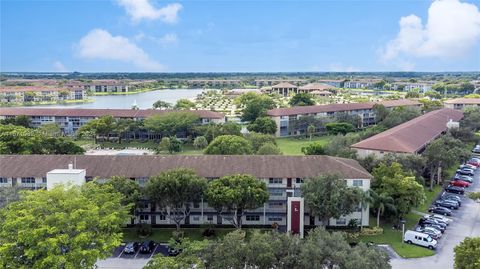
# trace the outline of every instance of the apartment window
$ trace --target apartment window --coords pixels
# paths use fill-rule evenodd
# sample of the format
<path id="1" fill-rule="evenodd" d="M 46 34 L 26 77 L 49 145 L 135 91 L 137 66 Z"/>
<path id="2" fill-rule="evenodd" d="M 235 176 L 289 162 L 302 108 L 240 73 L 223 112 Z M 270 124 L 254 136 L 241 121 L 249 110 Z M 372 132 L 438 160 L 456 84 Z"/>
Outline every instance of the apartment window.
<path id="1" fill-rule="evenodd" d="M 283 219 L 282 217 L 278 216 L 270 216 L 272 217 L 268 217 L 268 221 L 282 221 Z"/>
<path id="2" fill-rule="evenodd" d="M 7 178 L 3 177 L 0 177 L 0 183 L 8 183 L 8 182 Z"/>
<path id="3" fill-rule="evenodd" d="M 269 208 L 282 208 L 283 206 L 283 202 L 269 202 Z"/>
<path id="4" fill-rule="evenodd" d="M 363 180 L 353 180 L 353 186 L 356 187 L 362 187 L 363 185 Z"/>
<path id="5" fill-rule="evenodd" d="M 346 225 L 346 219 L 344 218 L 340 218 L 336 220 L 336 224 L 339 225 Z"/>
<path id="6" fill-rule="evenodd" d="M 161 220 L 166 220 L 166 216 L 164 215 L 160 215 L 159 218 Z"/>
<path id="7" fill-rule="evenodd" d="M 42 183 L 47 183 L 47 178 L 46 177 L 42 177 Z"/>
<path id="8" fill-rule="evenodd" d="M 283 183 L 283 179 L 281 178 L 269 178 L 269 183 L 272 184 L 281 184 Z"/>
<path id="9" fill-rule="evenodd" d="M 31 177 L 22 177 L 21 179 L 21 183 L 35 183 L 35 178 Z"/>
<path id="10" fill-rule="evenodd" d="M 140 215 L 139 217 L 141 221 L 148 221 L 149 219 L 149 215 Z"/>
<path id="11" fill-rule="evenodd" d="M 200 217 L 198 216 L 194 216 L 193 219 L 193 221 L 200 221 Z"/>
<path id="12" fill-rule="evenodd" d="M 273 189 L 269 190 L 270 197 L 271 196 L 283 196 L 284 190 L 280 189 Z"/>
<path id="13" fill-rule="evenodd" d="M 304 183 L 303 179 L 301 178 L 296 178 L 296 183 L 299 184 Z"/>
<path id="14" fill-rule="evenodd" d="M 246 215 L 246 221 L 258 221 L 260 220 L 260 216 L 258 215 Z"/>
<path id="15" fill-rule="evenodd" d="M 194 208 L 199 208 L 200 206 L 201 205 L 197 202 L 194 202 L 193 205 Z"/>
<path id="16" fill-rule="evenodd" d="M 208 216 L 207 217 L 208 222 L 209 221 L 213 221 L 213 217 L 214 216 L 210 215 Z"/>

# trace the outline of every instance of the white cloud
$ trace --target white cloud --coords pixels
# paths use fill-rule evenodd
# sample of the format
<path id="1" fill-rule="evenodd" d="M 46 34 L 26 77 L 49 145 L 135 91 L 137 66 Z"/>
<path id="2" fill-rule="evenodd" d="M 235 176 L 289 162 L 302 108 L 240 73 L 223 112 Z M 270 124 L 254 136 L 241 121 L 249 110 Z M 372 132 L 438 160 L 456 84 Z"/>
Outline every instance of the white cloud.
<path id="1" fill-rule="evenodd" d="M 149 55 L 127 38 L 122 36 L 112 36 L 108 31 L 101 29 L 94 29 L 82 38 L 76 46 L 78 56 L 85 59 L 93 59 L 116 60 L 131 63 L 143 70 L 150 71 L 159 71 L 164 69 L 164 66 L 150 58 Z"/>
<path id="2" fill-rule="evenodd" d="M 429 6 L 427 23 L 423 25 L 421 18 L 413 14 L 400 19 L 400 29 L 396 38 L 390 41 L 380 50 L 381 58 L 384 62 L 393 61 L 400 61 L 400 66 L 405 64 L 412 68 L 412 63 L 402 59 L 405 57 L 433 57 L 443 59 L 452 59 L 461 57 L 468 53 L 480 40 L 480 13 L 476 5 L 468 3 L 463 3 L 458 0 L 436 0 Z"/>
<path id="3" fill-rule="evenodd" d="M 174 44 L 178 42 L 178 38 L 176 34 L 174 33 L 168 33 L 161 37 L 155 39 L 158 43 L 166 45 L 167 44 Z"/>
<path id="4" fill-rule="evenodd" d="M 52 65 L 55 72 L 68 72 L 68 70 L 61 62 L 57 60 L 58 61 L 53 62 L 53 64 Z"/>
<path id="5" fill-rule="evenodd" d="M 159 19 L 166 23 L 173 23 L 177 22 L 178 18 L 178 12 L 182 9 L 182 5 L 178 3 L 169 4 L 163 7 L 159 8 L 154 7 L 150 2 L 150 0 L 117 0 L 118 4 L 123 7 L 134 22 L 138 22 L 142 20 L 142 19 L 153 20 Z"/>

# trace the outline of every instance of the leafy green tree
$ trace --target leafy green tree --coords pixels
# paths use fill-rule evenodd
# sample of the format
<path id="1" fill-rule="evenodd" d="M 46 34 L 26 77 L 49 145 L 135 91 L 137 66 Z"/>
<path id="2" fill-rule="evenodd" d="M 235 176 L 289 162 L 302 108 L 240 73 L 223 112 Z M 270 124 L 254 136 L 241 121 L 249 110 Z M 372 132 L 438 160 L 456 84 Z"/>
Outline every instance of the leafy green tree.
<path id="1" fill-rule="evenodd" d="M 424 112 L 428 112 L 442 108 L 443 108 L 443 102 L 440 100 L 432 100 L 425 98 L 424 99 L 420 99 L 418 100 L 421 104 L 422 102 L 422 111 Z"/>
<path id="2" fill-rule="evenodd" d="M 205 179 L 198 176 L 193 170 L 182 168 L 167 171 L 150 178 L 145 187 L 146 194 L 150 200 L 157 204 L 164 215 L 176 224 L 177 230 L 178 232 L 181 224 L 190 214 L 190 203 L 196 202 L 200 202 L 204 194 L 207 185 Z"/>
<path id="3" fill-rule="evenodd" d="M 171 143 L 170 138 L 168 137 L 163 137 L 160 142 L 159 145 L 159 151 L 169 151 L 169 150 Z"/>
<path id="4" fill-rule="evenodd" d="M 454 248 L 455 256 L 455 269 L 474 269 L 480 267 L 480 237 L 466 237 L 459 245 Z"/>
<path id="5" fill-rule="evenodd" d="M 255 121 L 247 126 L 247 129 L 252 132 L 262 133 L 267 134 L 274 134 L 277 130 L 277 126 L 275 122 L 275 121 L 268 117 L 260 117 L 256 119 L 255 120 Z"/>
<path id="6" fill-rule="evenodd" d="M 197 149 L 203 149 L 207 147 L 208 146 L 208 142 L 206 138 L 203 136 L 199 136 L 194 139 L 193 146 Z"/>
<path id="7" fill-rule="evenodd" d="M 473 200 L 480 200 L 480 192 L 470 192 L 468 195 L 469 198 Z"/>
<path id="8" fill-rule="evenodd" d="M 188 134 L 193 128 L 195 126 L 199 124 L 199 117 L 195 114 L 189 111 L 180 111 L 176 112 L 170 112 L 158 115 L 154 115 L 149 117 L 144 120 L 144 125 L 146 129 L 152 132 L 164 134 L 162 135 L 166 136 L 174 136 L 178 133 L 184 132 Z"/>
<path id="9" fill-rule="evenodd" d="M 319 216 L 322 221 L 322 226 L 328 226 L 330 218 L 338 218 L 342 216 L 347 215 L 355 211 L 362 199 L 363 195 L 363 191 L 358 188 L 352 188 L 348 187 L 346 181 L 342 179 L 340 179 L 338 175 L 325 175 L 307 180 L 301 187 L 303 197 L 305 198 L 305 203 L 315 216 Z"/>
<path id="10" fill-rule="evenodd" d="M 361 243 L 353 248 L 349 254 L 344 268 L 347 269 L 389 269 L 392 267 L 389 263 L 390 258 L 387 253 L 378 249 L 374 247 L 370 247 L 364 244 L 365 243 Z"/>
<path id="11" fill-rule="evenodd" d="M 373 170 L 374 182 L 373 180 L 372 188 L 378 195 L 382 195 L 386 197 L 392 197 L 394 200 L 397 216 L 402 217 L 409 213 L 411 209 L 424 203 L 426 199 L 424 188 L 417 182 L 412 174 L 403 170 L 401 165 L 397 163 L 393 163 L 390 165 L 386 165 L 385 163 L 381 163 L 378 167 Z"/>
<path id="12" fill-rule="evenodd" d="M 339 135 L 335 136 L 331 139 L 329 143 L 324 146 L 326 155 L 335 156 L 346 158 L 356 159 L 356 151 L 350 148 L 351 145 L 361 140 L 362 139 L 359 134 L 355 133 L 349 133 L 346 135 Z"/>
<path id="13" fill-rule="evenodd" d="M 293 123 L 289 128 L 290 128 L 290 132 L 294 133 L 298 132 L 303 133 L 308 137 L 312 133 L 307 131 L 312 126 L 317 130 L 322 130 L 324 129 L 325 119 L 323 119 L 310 115 L 306 115 L 308 116 L 301 116 L 295 121 Z"/>
<path id="14" fill-rule="evenodd" d="M 290 105 L 293 106 L 310 106 L 315 105 L 315 102 L 312 95 L 308 93 L 298 93 L 293 96 L 289 102 Z"/>
<path id="15" fill-rule="evenodd" d="M 152 104 L 153 108 L 157 109 L 161 109 L 161 108 L 165 109 L 169 109 L 172 108 L 172 104 L 165 101 L 159 100 Z"/>
<path id="16" fill-rule="evenodd" d="M 154 255 L 144 268 L 145 269 L 185 269 L 190 268 L 203 269 L 207 268 L 205 262 L 206 258 L 210 256 L 208 250 L 210 243 L 208 240 L 198 241 L 194 241 L 185 238 L 180 242 L 175 241 L 174 246 L 178 249 L 182 249 L 182 252 L 178 256 L 174 257 L 165 256 L 161 255 Z"/>
<path id="17" fill-rule="evenodd" d="M 316 126 L 312 125 L 309 125 L 307 128 L 306 133 L 307 131 L 307 135 L 309 135 L 309 138 L 311 142 L 311 140 L 313 135 L 316 131 Z"/>
<path id="18" fill-rule="evenodd" d="M 435 176 L 437 176 L 437 183 L 440 184 L 441 180 L 441 171 L 446 168 L 450 167 L 460 160 L 464 159 L 470 155 L 468 151 L 464 147 L 463 142 L 448 135 L 445 135 L 431 142 L 426 148 L 423 154 L 426 160 L 426 165 L 429 170 L 430 174 L 430 190 L 433 190 L 434 180 L 435 182 Z"/>
<path id="19" fill-rule="evenodd" d="M 77 130 L 77 132 L 81 137 L 84 133 L 89 132 L 94 134 L 94 143 L 97 143 L 97 140 L 98 136 L 104 136 L 104 137 L 108 136 L 111 131 L 113 130 L 115 122 L 114 118 L 110 115 L 105 115 L 107 116 L 103 116 L 96 119 L 91 120 L 82 126 Z"/>
<path id="20" fill-rule="evenodd" d="M 253 153 L 253 149 L 251 144 L 244 138 L 239 136 L 231 135 L 223 135 L 215 138 L 207 147 L 204 152 L 205 154 L 214 155 L 247 155 Z"/>
<path id="21" fill-rule="evenodd" d="M 187 99 L 179 99 L 176 103 L 174 107 L 175 109 L 186 110 L 193 108 L 195 108 L 195 103 Z"/>
<path id="22" fill-rule="evenodd" d="M 169 153 L 171 154 L 176 153 L 181 151 L 182 142 L 180 140 L 173 136 L 174 137 L 170 137 L 170 142 L 168 148 Z"/>
<path id="23" fill-rule="evenodd" d="M 242 121 L 251 122 L 255 121 L 258 117 L 262 117 L 266 116 L 266 111 L 275 107 L 275 103 L 274 102 L 269 96 L 263 95 L 258 95 L 253 98 L 249 100 L 245 103 L 245 107 L 243 109 L 242 118 L 241 116 Z"/>
<path id="24" fill-rule="evenodd" d="M 308 144 L 308 145 L 301 148 L 302 153 L 303 153 L 306 155 L 325 155 L 325 150 L 323 144 L 319 142 L 315 142 Z"/>
<path id="25" fill-rule="evenodd" d="M 381 123 L 383 125 L 388 128 L 391 128 L 395 126 L 410 120 L 419 116 L 420 116 L 420 112 L 418 109 L 406 107 L 396 107 L 388 113 L 388 114 L 385 118 Z"/>
<path id="26" fill-rule="evenodd" d="M 380 217 L 387 209 L 393 212 L 397 211 L 396 210 L 394 203 L 394 199 L 391 197 L 386 193 L 377 194 L 374 190 L 370 190 L 369 193 L 370 196 L 372 201 L 371 206 L 377 210 L 377 227 L 379 227 L 380 223 Z"/>
<path id="27" fill-rule="evenodd" d="M 19 200 L 20 198 L 21 189 L 20 188 L 16 186 L 11 186 L 13 187 L 4 187 L 0 188 L 0 209 L 1 209 L 11 203 Z"/>
<path id="28" fill-rule="evenodd" d="M 240 124 L 232 122 L 225 122 L 227 123 L 219 124 L 211 123 L 204 125 L 198 126 L 195 128 L 197 136 L 198 135 L 204 136 L 207 140 L 209 142 L 213 141 L 216 137 L 223 135 L 231 135 L 242 136 L 241 130 L 242 128 Z"/>
<path id="29" fill-rule="evenodd" d="M 259 155 L 282 155 L 282 152 L 275 144 L 271 143 L 265 143 L 257 150 L 256 154 Z"/>
<path id="30" fill-rule="evenodd" d="M 384 105 L 380 104 L 374 104 L 373 109 L 374 112 L 376 117 L 376 121 L 379 122 L 383 121 L 388 115 L 389 113 L 389 111 Z"/>
<path id="31" fill-rule="evenodd" d="M 30 117 L 29 117 L 25 115 L 20 115 L 13 118 L 7 118 L 0 120 L 0 124 L 6 125 L 10 124 L 20 126 L 27 128 L 30 128 L 31 122 Z"/>
<path id="32" fill-rule="evenodd" d="M 461 121 L 460 123 L 462 127 L 468 128 L 475 132 L 479 131 L 480 129 L 480 108 L 478 107 L 476 108 L 466 108 L 464 112 L 464 117 Z"/>
<path id="33" fill-rule="evenodd" d="M 117 119 L 114 124 L 112 132 L 116 133 L 118 136 L 118 141 L 120 145 L 122 140 L 122 139 L 128 132 L 132 131 L 134 123 L 134 120 L 130 119 Z"/>
<path id="34" fill-rule="evenodd" d="M 49 123 L 47 124 L 43 124 L 38 128 L 40 132 L 41 132 L 47 136 L 59 136 L 61 133 L 61 129 L 59 125 L 55 123 Z"/>
<path id="35" fill-rule="evenodd" d="M 426 160 L 423 155 L 411 155 L 397 154 L 389 153 L 384 155 L 382 162 L 388 165 L 395 163 L 399 163 L 404 171 L 410 174 L 414 174 L 418 182 L 419 181 L 423 180 L 423 175 L 425 168 L 426 164 Z M 376 165 L 380 164 L 377 161 Z"/>
<path id="36" fill-rule="evenodd" d="M 413 91 L 409 91 L 406 95 L 405 98 L 420 98 L 420 94 L 418 90 L 415 91 L 414 89 Z"/>
<path id="37" fill-rule="evenodd" d="M 254 176 L 243 174 L 239 174 L 237 175 L 225 176 L 216 180 L 210 181 L 206 193 L 206 197 L 208 204 L 217 210 L 222 217 L 232 223 L 237 229 L 241 229 L 242 225 L 242 218 L 248 210 L 252 210 L 260 207 L 268 200 L 269 196 L 265 182 L 257 180 Z"/>
<path id="38" fill-rule="evenodd" d="M 308 236 L 305 239 L 299 256 L 301 268 L 344 268 L 344 265 L 351 249 L 346 241 L 343 233 L 330 233 L 322 228 L 317 228 L 310 232 Z"/>
<path id="39" fill-rule="evenodd" d="M 327 130 L 329 133 L 334 135 L 341 134 L 345 135 L 346 134 L 354 131 L 354 127 L 352 124 L 343 122 L 338 122 L 340 123 L 327 123 L 325 126 Z"/>
<path id="40" fill-rule="evenodd" d="M 252 132 L 245 135 L 245 138 L 249 141 L 253 148 L 253 151 L 257 152 L 260 148 L 262 146 L 267 143 L 271 144 L 276 145 L 276 141 L 274 136 L 267 134 L 265 134 Z"/>
<path id="41" fill-rule="evenodd" d="M 142 191 L 138 183 L 130 179 L 123 176 L 114 176 L 109 179 L 104 184 L 112 186 L 114 190 L 121 194 L 122 194 L 121 205 L 129 207 L 132 209 L 131 214 L 132 214 L 142 196 Z"/>
<path id="42" fill-rule="evenodd" d="M 114 190 L 112 186 L 107 185 L 103 186 L 90 182 L 81 187 L 71 186 L 67 187 L 59 185 L 48 191 L 44 190 L 28 191 L 22 199 L 9 205 L 0 211 L 0 268 L 92 268 L 96 261 L 110 256 L 112 250 L 120 244 L 123 236 L 120 228 L 128 218 L 129 208 L 121 205 L 122 195 Z"/>

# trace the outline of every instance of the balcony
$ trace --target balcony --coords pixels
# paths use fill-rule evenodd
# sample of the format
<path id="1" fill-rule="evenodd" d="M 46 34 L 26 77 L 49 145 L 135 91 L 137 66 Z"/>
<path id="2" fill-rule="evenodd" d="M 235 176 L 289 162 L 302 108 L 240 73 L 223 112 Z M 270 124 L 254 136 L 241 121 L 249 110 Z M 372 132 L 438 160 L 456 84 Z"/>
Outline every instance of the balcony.
<path id="1" fill-rule="evenodd" d="M 3 187 L 12 187 L 12 183 L 11 182 L 9 183 L 0 183 L 0 188 Z"/>
<path id="2" fill-rule="evenodd" d="M 47 183 L 21 183 L 20 182 L 19 187 L 24 188 L 35 189 L 39 189 L 46 188 Z"/>

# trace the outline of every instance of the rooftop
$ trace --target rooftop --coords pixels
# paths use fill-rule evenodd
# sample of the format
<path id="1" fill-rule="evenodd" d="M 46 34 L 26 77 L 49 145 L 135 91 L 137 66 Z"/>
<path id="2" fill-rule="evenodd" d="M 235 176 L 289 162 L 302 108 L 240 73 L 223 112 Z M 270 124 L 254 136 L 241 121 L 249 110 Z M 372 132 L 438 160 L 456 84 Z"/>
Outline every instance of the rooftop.
<path id="1" fill-rule="evenodd" d="M 444 101 L 444 103 L 451 104 L 479 104 L 480 106 L 480 98 L 459 98 L 455 99 L 452 99 Z"/>
<path id="2" fill-rule="evenodd" d="M 142 110 L 122 109 L 90 109 L 68 108 L 18 108 L 8 107 L 6 108 L 0 108 L 0 116 L 18 116 L 22 115 L 31 116 L 60 116 L 83 117 L 100 117 L 105 115 L 109 115 L 120 118 L 145 118 L 149 116 L 172 112 L 178 110 L 162 110 L 146 109 Z M 203 118 L 219 119 L 224 118 L 224 114 L 207 110 L 181 110 L 184 111 L 189 111 Z"/>
<path id="3" fill-rule="evenodd" d="M 422 149 L 427 144 L 439 136 L 439 135 L 447 130 L 447 123 L 451 120 L 458 121 L 463 117 L 463 113 L 461 111 L 445 108 L 430 112 L 376 135 L 352 145 L 351 148 L 403 153 L 415 153 Z"/>
<path id="4" fill-rule="evenodd" d="M 37 86 L 1 86 L 0 89 L 0 93 L 13 92 L 34 92 L 53 91 L 60 91 L 65 90 L 70 91 L 76 89 L 61 87 L 57 87 Z"/>
<path id="5" fill-rule="evenodd" d="M 300 106 L 288 108 L 278 108 L 272 109 L 267 111 L 267 115 L 272 116 L 282 116 L 295 115 L 310 114 L 330 112 L 336 112 L 356 110 L 366 109 L 370 109 L 376 104 L 381 104 L 388 108 L 390 107 L 405 106 L 419 106 L 422 104 L 418 101 L 407 99 L 401 99 L 399 100 L 393 100 L 385 101 L 374 103 L 370 102 L 362 103 L 335 104 L 320 105 L 312 106 Z"/>
<path id="6" fill-rule="evenodd" d="M 219 155 L 177 156 L 165 155 L 141 156 L 69 155 L 0 155 L 0 177 L 42 177 L 49 171 L 61 167 L 66 167 L 75 161 L 77 168 L 86 169 L 87 177 L 96 177 L 107 178 L 112 176 L 139 177 L 150 177 L 171 169 L 183 167 L 195 170 L 198 175 L 205 177 L 221 177 L 227 175 L 243 173 L 250 174 L 260 178 L 280 177 L 285 178 L 306 178 L 313 177 L 328 173 L 336 173 L 347 179 L 367 179 L 372 177 L 357 161 L 338 157 L 320 156 L 240 155 Z"/>
<path id="7" fill-rule="evenodd" d="M 272 88 L 298 88 L 297 86 L 292 84 L 288 82 L 283 82 L 272 86 Z"/>
<path id="8" fill-rule="evenodd" d="M 301 90 L 319 90 L 321 91 L 336 88 L 332 86 L 327 84 L 321 83 L 310 83 L 298 88 Z"/>

